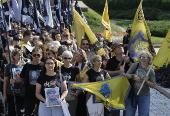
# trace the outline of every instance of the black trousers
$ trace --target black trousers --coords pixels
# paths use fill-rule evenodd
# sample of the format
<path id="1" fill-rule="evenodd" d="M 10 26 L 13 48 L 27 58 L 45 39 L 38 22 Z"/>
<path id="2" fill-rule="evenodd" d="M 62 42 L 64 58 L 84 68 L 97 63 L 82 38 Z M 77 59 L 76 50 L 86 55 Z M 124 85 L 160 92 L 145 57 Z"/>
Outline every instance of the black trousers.
<path id="1" fill-rule="evenodd" d="M 20 113 L 21 109 L 23 109 L 24 101 L 24 97 L 16 96 L 16 103 L 14 103 L 14 96 L 12 95 L 7 95 L 7 104 L 8 116 L 16 116 L 16 107 L 17 109 L 18 116 L 22 116 L 22 115 L 21 111 Z"/>
<path id="2" fill-rule="evenodd" d="M 0 94 L 0 116 L 5 116 L 5 104 L 1 91 Z"/>
<path id="3" fill-rule="evenodd" d="M 37 113 L 38 112 L 39 102 L 39 100 L 35 98 L 31 99 L 32 98 L 25 98 L 25 116 L 32 116 L 32 115 L 35 109 L 36 111 L 34 112 Z M 36 109 L 37 109 L 38 110 L 36 110 Z"/>

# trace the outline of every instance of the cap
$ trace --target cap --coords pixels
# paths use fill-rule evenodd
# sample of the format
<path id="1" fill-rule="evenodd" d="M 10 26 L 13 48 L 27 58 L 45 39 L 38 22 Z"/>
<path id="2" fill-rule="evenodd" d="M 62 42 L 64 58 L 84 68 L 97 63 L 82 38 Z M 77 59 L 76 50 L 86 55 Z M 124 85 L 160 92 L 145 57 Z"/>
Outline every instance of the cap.
<path id="1" fill-rule="evenodd" d="M 14 36 L 13 39 L 14 40 L 21 40 L 21 37 L 17 35 L 18 36 Z"/>
<path id="2" fill-rule="evenodd" d="M 122 45 L 123 47 L 123 44 L 118 42 L 116 42 L 111 45 L 111 49 L 114 50 L 117 46 Z"/>

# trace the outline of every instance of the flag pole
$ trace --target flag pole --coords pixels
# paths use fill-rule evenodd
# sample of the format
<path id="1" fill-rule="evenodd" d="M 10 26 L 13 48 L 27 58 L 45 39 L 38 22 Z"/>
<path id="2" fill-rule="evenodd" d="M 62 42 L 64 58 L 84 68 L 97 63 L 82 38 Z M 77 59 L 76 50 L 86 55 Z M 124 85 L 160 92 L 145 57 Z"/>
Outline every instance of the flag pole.
<path id="1" fill-rule="evenodd" d="M 126 62 L 124 60 L 123 69 L 125 68 L 125 64 Z M 128 50 L 127 52 L 125 57 L 128 56 Z"/>
<path id="2" fill-rule="evenodd" d="M 143 87 L 143 86 L 145 82 L 145 81 L 144 79 L 137 93 L 138 96 L 140 92 Z M 152 64 L 149 69 L 146 75 L 147 77 L 149 74 L 149 73 L 152 68 L 153 64 Z"/>
<path id="3" fill-rule="evenodd" d="M 11 58 L 9 45 L 8 38 L 7 33 L 8 35 L 6 28 L 5 29 L 6 33 L 5 31 L 6 35 L 5 34 L 6 38 L 6 43 L 8 50 L 9 61 L 10 69 L 10 75 L 11 77 L 9 78 L 13 78 L 12 67 L 12 63 Z M 14 86 L 14 84 L 12 84 L 13 95 L 14 97 L 14 102 L 15 106 L 16 116 L 18 116 L 17 104 L 16 100 L 16 96 Z M 1 5 L 2 4 L 2 0 L 0 0 Z M 4 17 L 4 21 L 5 23 L 5 19 Z M 9 0 L 5 1 L 8 2 L 8 1 Z"/>

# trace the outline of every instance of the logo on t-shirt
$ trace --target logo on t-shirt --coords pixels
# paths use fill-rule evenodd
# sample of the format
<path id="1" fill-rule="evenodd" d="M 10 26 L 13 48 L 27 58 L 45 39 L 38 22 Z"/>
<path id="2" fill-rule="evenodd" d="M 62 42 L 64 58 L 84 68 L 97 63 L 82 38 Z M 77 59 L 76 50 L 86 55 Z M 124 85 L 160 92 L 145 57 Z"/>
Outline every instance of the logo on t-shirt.
<path id="1" fill-rule="evenodd" d="M 104 77 L 102 73 L 101 75 L 96 78 L 96 81 L 100 81 L 104 80 Z"/>
<path id="2" fill-rule="evenodd" d="M 71 73 L 64 72 L 62 76 L 63 78 L 63 80 L 69 81 L 71 78 Z"/>
<path id="3" fill-rule="evenodd" d="M 30 70 L 29 73 L 29 81 L 31 85 L 36 85 L 37 80 L 40 75 L 40 70 Z"/>

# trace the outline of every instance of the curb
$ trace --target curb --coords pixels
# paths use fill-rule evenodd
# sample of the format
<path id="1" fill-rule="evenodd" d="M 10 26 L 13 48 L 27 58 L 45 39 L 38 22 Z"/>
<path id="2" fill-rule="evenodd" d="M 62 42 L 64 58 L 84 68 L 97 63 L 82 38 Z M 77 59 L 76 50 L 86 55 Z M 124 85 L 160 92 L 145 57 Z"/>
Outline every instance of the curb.
<path id="1" fill-rule="evenodd" d="M 170 93 L 168 93 L 168 92 L 157 85 L 155 85 L 155 89 L 166 96 L 166 97 L 170 99 Z"/>

